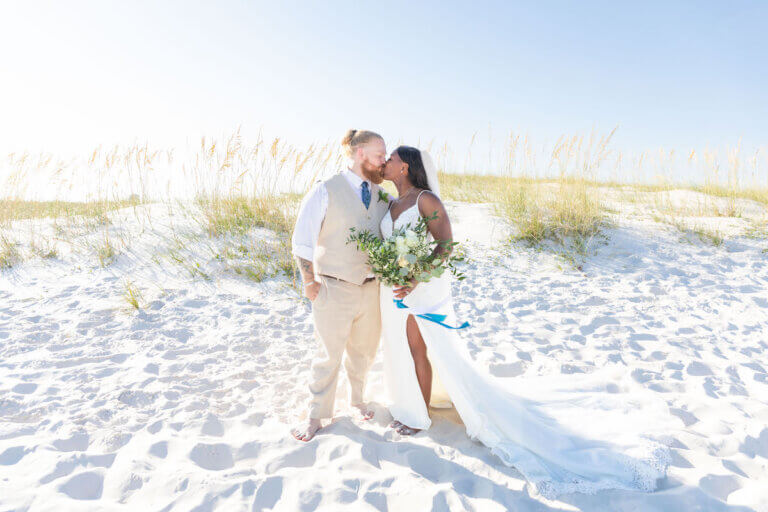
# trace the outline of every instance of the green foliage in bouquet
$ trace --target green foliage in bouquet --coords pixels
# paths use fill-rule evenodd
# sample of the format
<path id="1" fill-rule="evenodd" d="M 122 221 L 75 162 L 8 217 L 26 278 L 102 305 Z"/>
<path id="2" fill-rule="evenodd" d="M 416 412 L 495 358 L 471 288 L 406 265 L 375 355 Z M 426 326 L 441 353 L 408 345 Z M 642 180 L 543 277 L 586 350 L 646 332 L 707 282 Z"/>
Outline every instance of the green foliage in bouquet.
<path id="1" fill-rule="evenodd" d="M 459 281 L 465 278 L 464 274 L 458 271 L 455 265 L 466 258 L 452 254 L 452 249 L 459 242 L 435 241 L 428 241 L 428 222 L 437 218 L 437 211 L 431 217 L 420 217 L 415 226 L 409 224 L 394 231 L 391 236 L 383 240 L 366 230 L 357 232 L 353 227 L 347 243 L 356 243 L 359 250 L 366 253 L 373 272 L 385 285 L 392 286 L 409 284 L 412 279 L 425 283 L 434 277 L 440 277 L 448 268 Z M 434 249 L 439 245 L 445 249 L 439 254 L 433 255 Z"/>

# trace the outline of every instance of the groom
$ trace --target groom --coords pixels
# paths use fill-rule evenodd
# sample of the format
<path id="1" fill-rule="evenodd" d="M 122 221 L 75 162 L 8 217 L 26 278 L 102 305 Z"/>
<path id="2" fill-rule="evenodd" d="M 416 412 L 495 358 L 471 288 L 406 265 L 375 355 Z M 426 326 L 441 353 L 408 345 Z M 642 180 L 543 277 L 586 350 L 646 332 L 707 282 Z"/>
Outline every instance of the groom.
<path id="1" fill-rule="evenodd" d="M 304 294 L 311 301 L 315 336 L 318 347 L 312 363 L 309 388 L 311 396 L 308 421 L 291 432 L 300 441 L 309 441 L 323 425 L 323 420 L 332 418 L 338 377 L 345 350 L 344 364 L 350 385 L 350 403 L 357 408 L 366 421 L 374 416 L 363 402 L 367 373 L 374 359 L 379 342 L 381 327 L 378 282 L 372 273 L 365 254 L 357 249 L 356 244 L 346 244 L 351 228 L 370 231 L 380 237 L 380 223 L 387 210 L 388 202 L 379 200 L 381 171 L 386 159 L 386 148 L 383 138 L 374 132 L 349 130 L 342 140 L 342 146 L 353 164 L 350 168 L 316 185 L 305 197 L 300 208 L 292 239 L 292 251 L 298 263 L 305 289 Z"/>

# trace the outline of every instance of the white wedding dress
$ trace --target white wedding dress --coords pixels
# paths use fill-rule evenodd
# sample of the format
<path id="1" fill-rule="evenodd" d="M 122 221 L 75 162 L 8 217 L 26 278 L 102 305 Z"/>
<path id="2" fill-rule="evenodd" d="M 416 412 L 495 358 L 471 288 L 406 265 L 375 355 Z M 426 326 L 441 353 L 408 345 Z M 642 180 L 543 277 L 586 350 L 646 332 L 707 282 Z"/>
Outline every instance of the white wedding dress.
<path id="1" fill-rule="evenodd" d="M 447 328 L 424 318 L 416 317 L 433 370 L 433 391 L 430 405 L 434 407 L 455 407 L 470 437 L 483 443 L 507 465 L 515 467 L 534 487 L 534 491 L 548 498 L 571 492 L 593 493 L 605 489 L 654 490 L 658 479 L 664 477 L 669 461 L 668 447 L 645 437 L 669 417 L 667 409 L 644 397 L 642 390 L 632 391 L 632 383 L 624 367 L 607 368 L 592 374 L 497 379 L 473 361 L 459 331 Z M 391 287 L 380 286 L 385 381 L 390 399 L 390 411 L 395 420 L 413 428 L 428 429 L 431 422 L 418 382 L 406 335 L 406 322 L 409 314 L 437 313 L 446 315 L 445 324 L 457 326 L 451 294 L 451 276 L 447 271 L 442 277 L 418 284 L 403 302 L 409 309 L 400 309 L 395 305 Z M 393 222 L 389 211 L 381 221 L 381 233 L 388 238 L 395 229 L 417 222 L 419 216 L 418 203 L 406 210 Z"/>

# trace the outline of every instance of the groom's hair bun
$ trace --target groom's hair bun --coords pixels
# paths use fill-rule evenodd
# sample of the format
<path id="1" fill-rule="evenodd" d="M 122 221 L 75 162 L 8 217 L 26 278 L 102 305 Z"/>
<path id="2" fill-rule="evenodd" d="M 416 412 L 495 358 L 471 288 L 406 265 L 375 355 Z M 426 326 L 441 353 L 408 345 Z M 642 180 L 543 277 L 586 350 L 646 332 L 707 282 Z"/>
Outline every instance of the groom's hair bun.
<path id="1" fill-rule="evenodd" d="M 351 129 L 346 132 L 341 141 L 341 144 L 348 157 L 351 157 L 356 147 L 367 143 L 374 138 L 383 140 L 383 137 L 374 132 L 366 130 L 357 130 Z"/>

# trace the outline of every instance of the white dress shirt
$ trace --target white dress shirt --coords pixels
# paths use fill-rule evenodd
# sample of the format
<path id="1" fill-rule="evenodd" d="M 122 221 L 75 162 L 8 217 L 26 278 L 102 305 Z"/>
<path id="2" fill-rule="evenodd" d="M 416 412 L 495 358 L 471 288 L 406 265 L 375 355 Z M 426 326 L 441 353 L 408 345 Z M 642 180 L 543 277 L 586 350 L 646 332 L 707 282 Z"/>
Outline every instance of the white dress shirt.
<path id="1" fill-rule="evenodd" d="M 327 211 L 328 203 L 328 194 L 324 182 L 318 182 L 303 199 L 301 203 L 292 237 L 292 254 L 303 259 L 314 262 L 314 253 L 321 227 Z M 364 181 L 368 183 L 369 191 L 373 194 L 372 185 L 369 180 L 365 180 L 348 169 L 342 173 L 362 203 L 362 185 Z M 374 277 L 372 273 L 367 277 Z M 375 200 L 372 194 L 371 201 Z"/>

